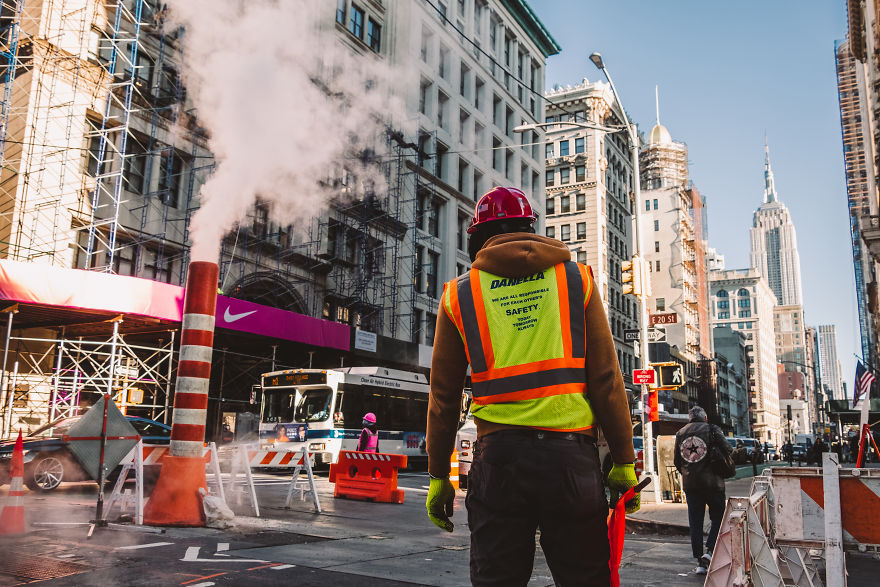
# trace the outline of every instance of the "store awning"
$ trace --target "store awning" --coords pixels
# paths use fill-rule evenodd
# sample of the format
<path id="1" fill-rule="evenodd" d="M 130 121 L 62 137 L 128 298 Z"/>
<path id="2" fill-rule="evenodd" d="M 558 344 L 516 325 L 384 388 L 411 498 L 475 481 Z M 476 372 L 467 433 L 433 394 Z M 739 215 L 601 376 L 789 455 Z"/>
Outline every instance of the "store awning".
<path id="1" fill-rule="evenodd" d="M 87 336 L 89 329 L 104 329 L 108 320 L 120 315 L 124 317 L 121 332 L 142 332 L 178 326 L 182 319 L 184 287 L 133 277 L 0 259 L 0 300 L 19 304 L 19 313 L 14 320 L 16 327 L 73 328 Z M 263 305 L 218 295 L 215 327 L 322 347 L 344 350 L 350 349 L 350 330 L 349 326 Z"/>

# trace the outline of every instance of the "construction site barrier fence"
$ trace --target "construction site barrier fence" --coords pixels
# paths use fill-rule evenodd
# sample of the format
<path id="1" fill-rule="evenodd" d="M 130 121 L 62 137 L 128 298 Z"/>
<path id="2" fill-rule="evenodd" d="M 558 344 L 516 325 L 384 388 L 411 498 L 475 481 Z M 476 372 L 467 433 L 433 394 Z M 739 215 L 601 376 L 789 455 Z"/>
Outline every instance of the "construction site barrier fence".
<path id="1" fill-rule="evenodd" d="M 778 586 L 791 585 L 810 587 L 824 585 L 812 554 L 817 553 L 824 559 L 826 586 L 846 586 L 845 550 L 880 551 L 880 470 L 852 468 L 840 469 L 837 453 L 824 453 L 822 468 L 769 468 L 753 481 L 750 496 L 729 498 L 705 585 L 714 587 L 748 585 Z"/>

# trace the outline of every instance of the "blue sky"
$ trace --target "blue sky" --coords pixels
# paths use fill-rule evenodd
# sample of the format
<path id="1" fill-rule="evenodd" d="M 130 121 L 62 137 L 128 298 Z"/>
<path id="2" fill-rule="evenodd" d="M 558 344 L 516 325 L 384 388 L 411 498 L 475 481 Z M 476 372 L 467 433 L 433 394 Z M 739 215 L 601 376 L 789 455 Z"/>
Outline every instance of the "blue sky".
<path id="1" fill-rule="evenodd" d="M 748 267 L 749 233 L 754 209 L 761 203 L 763 190 L 764 133 L 768 136 L 777 192 L 790 211 L 797 231 L 807 320 L 810 325 L 832 323 L 837 326 L 838 352 L 848 389 L 852 387 L 855 353 L 860 353 L 846 198 L 833 45 L 846 34 L 845 0 L 710 2 L 687 0 L 654 2 L 630 0 L 530 0 L 530 4 L 563 50 L 548 60 L 546 87 L 604 79 L 588 59 L 589 53 L 600 51 L 629 114 L 646 133 L 655 123 L 654 86 L 659 85 L 661 121 L 675 139 L 688 144 L 691 179 L 708 201 L 710 245 L 726 256 L 727 268 Z"/>

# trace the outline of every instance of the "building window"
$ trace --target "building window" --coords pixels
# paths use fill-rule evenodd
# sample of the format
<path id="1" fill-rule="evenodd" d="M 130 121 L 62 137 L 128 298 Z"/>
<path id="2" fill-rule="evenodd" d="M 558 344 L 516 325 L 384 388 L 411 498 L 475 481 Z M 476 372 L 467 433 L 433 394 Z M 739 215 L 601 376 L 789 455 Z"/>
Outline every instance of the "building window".
<path id="1" fill-rule="evenodd" d="M 659 241 L 655 241 L 654 245 L 654 249 L 656 253 L 659 253 L 660 251 L 660 245 Z"/>
<path id="2" fill-rule="evenodd" d="M 347 0 L 338 0 L 337 5 L 336 18 L 336 22 L 343 25 L 345 24 L 346 8 Z"/>
<path id="3" fill-rule="evenodd" d="M 438 282 L 439 284 L 438 274 L 440 262 L 440 253 L 432 251 L 429 251 L 428 256 L 428 263 L 426 281 L 427 291 L 426 289 L 426 294 L 432 298 L 438 298 Z"/>
<path id="4" fill-rule="evenodd" d="M 555 238 L 556 235 L 555 226 L 547 226 L 546 229 L 546 236 L 550 238 Z"/>
<path id="5" fill-rule="evenodd" d="M 655 263 L 655 270 L 656 272 L 660 272 L 661 268 L 661 264 L 660 260 L 656 260 Z"/>
<path id="6" fill-rule="evenodd" d="M 555 214 L 555 197 L 547 197 L 545 205 L 546 207 L 546 214 L 549 216 Z"/>
<path id="7" fill-rule="evenodd" d="M 554 144 L 552 143 L 547 143 L 545 146 L 545 158 L 550 158 L 554 157 Z"/>
<path id="8" fill-rule="evenodd" d="M 656 310 L 659 311 L 665 311 L 665 298 L 657 298 L 656 301 Z"/>
<path id="9" fill-rule="evenodd" d="M 464 62 L 460 62 L 460 86 L 459 88 L 461 97 L 467 97 L 467 85 L 470 69 L 466 66 Z"/>
<path id="10" fill-rule="evenodd" d="M 458 241 L 457 246 L 460 251 L 467 251 L 467 244 L 468 240 L 467 235 L 467 229 L 470 223 L 469 215 L 459 212 L 458 217 Z M 459 271 L 459 275 L 463 272 Z"/>
<path id="11" fill-rule="evenodd" d="M 429 54 L 429 50 L 431 42 L 433 35 L 429 30 L 423 28 L 422 32 L 421 45 L 420 52 L 421 60 L 426 63 L 428 62 Z M 340 2 L 344 2 L 344 0 L 340 0 Z"/>
<path id="12" fill-rule="evenodd" d="M 561 226 L 561 239 L 564 243 L 570 241 L 570 225 L 566 224 Z"/>
<path id="13" fill-rule="evenodd" d="M 586 223 L 577 223 L 577 238 L 578 240 L 582 240 L 586 239 Z"/>
<path id="14" fill-rule="evenodd" d="M 568 184 L 570 181 L 570 168 L 565 167 L 560 169 L 560 184 Z"/>
<path id="15" fill-rule="evenodd" d="M 586 167 L 583 165 L 579 165 L 575 167 L 576 177 L 576 182 L 581 182 L 585 181 L 586 177 Z"/>
<path id="16" fill-rule="evenodd" d="M 440 77 L 446 79 L 450 69 L 448 64 L 449 60 L 449 49 L 441 45 L 439 53 L 438 72 Z"/>
<path id="17" fill-rule="evenodd" d="M 578 211 L 582 211 L 586 209 L 586 195 L 582 193 L 578 193 L 576 196 L 576 208 Z"/>
<path id="18" fill-rule="evenodd" d="M 717 308 L 720 309 L 729 309 L 729 300 L 719 300 L 717 303 Z"/>
<path id="19" fill-rule="evenodd" d="M 362 39 L 364 19 L 364 11 L 355 4 L 351 4 L 351 14 L 349 24 L 349 32 L 359 39 Z"/>
<path id="20" fill-rule="evenodd" d="M 659 231 L 659 222 L 658 220 L 654 220 L 654 231 Z"/>
<path id="21" fill-rule="evenodd" d="M 419 98 L 419 112 L 423 114 L 427 115 L 429 93 L 431 89 L 431 82 L 426 80 L 422 80 L 420 85 Z"/>
<path id="22" fill-rule="evenodd" d="M 423 310 L 417 309 L 413 313 L 412 336 L 412 343 L 420 343 L 420 335 L 422 327 L 422 322 Z"/>
<path id="23" fill-rule="evenodd" d="M 172 261 L 166 258 L 160 258 L 156 251 L 145 249 L 144 276 L 147 278 L 162 282 L 169 283 L 171 279 Z"/>
<path id="24" fill-rule="evenodd" d="M 719 312 L 718 315 L 718 319 L 729 319 L 730 317 L 729 311 L 725 311 L 723 312 Z"/>
<path id="25" fill-rule="evenodd" d="M 741 318 L 747 318 L 751 317 L 751 311 L 749 310 L 739 310 L 738 316 Z"/>
<path id="26" fill-rule="evenodd" d="M 379 53 L 381 44 L 381 32 L 382 26 L 371 19 L 368 20 L 367 35 L 367 44 L 374 52 Z"/>
<path id="27" fill-rule="evenodd" d="M 646 206 L 645 210 L 648 211 L 650 211 L 650 200 L 646 200 L 645 202 Z"/>
<path id="28" fill-rule="evenodd" d="M 577 262 L 586 265 L 587 263 L 587 252 L 583 250 L 578 250 L 577 253 Z"/>
<path id="29" fill-rule="evenodd" d="M 721 298 L 725 298 L 729 297 L 729 295 L 727 291 L 725 290 L 719 290 L 716 295 L 717 297 Z"/>
<path id="30" fill-rule="evenodd" d="M 545 175 L 545 185 L 547 186 L 551 186 L 555 185 L 555 177 L 554 170 L 546 170 Z"/>
<path id="31" fill-rule="evenodd" d="M 484 87 L 484 82 L 478 78 L 475 78 L 474 106 L 478 110 L 480 110 L 483 101 Z"/>
<path id="32" fill-rule="evenodd" d="M 569 154 L 569 141 L 567 140 L 563 140 L 565 141 L 560 141 L 560 156 L 568 156 Z"/>
<path id="33" fill-rule="evenodd" d="M 442 92 L 438 92 L 437 121 L 438 127 L 448 130 L 446 126 L 448 119 L 447 112 L 449 99 L 447 95 L 441 91 Z"/>
<path id="34" fill-rule="evenodd" d="M 128 138 L 126 146 L 126 156 L 124 164 L 124 178 L 127 191 L 139 194 L 143 194 L 145 190 L 145 173 L 148 160 L 148 157 L 143 146 L 135 137 L 130 135 Z"/>
<path id="35" fill-rule="evenodd" d="M 570 196 L 565 195 L 560 198 L 561 209 L 561 213 L 570 213 Z"/>
<path id="36" fill-rule="evenodd" d="M 160 164 L 159 184 L 160 196 L 162 202 L 166 205 L 174 208 L 178 207 L 181 182 L 184 164 L 182 157 L 171 148 L 162 153 Z"/>
<path id="37" fill-rule="evenodd" d="M 575 153 L 577 154 L 584 153 L 585 149 L 585 139 L 583 138 L 576 138 L 575 141 Z"/>

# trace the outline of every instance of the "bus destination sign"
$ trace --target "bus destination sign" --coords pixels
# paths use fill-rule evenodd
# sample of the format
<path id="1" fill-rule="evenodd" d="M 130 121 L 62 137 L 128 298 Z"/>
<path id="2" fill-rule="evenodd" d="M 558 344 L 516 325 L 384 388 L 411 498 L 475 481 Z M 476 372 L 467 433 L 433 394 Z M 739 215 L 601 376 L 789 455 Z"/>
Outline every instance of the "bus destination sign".
<path id="1" fill-rule="evenodd" d="M 286 373 L 264 378 L 263 388 L 309 385 L 327 384 L 327 373 L 303 372 L 296 372 L 294 373 Z"/>

